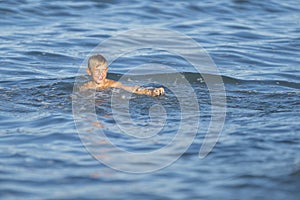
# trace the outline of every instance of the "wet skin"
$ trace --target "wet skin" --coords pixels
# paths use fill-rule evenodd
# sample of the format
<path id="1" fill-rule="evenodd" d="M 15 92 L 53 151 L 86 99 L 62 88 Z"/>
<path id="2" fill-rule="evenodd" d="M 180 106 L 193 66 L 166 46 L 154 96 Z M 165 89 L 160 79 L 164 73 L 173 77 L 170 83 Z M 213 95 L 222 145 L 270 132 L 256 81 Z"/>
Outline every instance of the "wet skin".
<path id="1" fill-rule="evenodd" d="M 86 70 L 88 75 L 92 77 L 92 80 L 86 83 L 80 87 L 80 90 L 95 89 L 100 90 L 104 90 L 110 88 L 120 88 L 133 93 L 138 94 L 143 94 L 151 96 L 159 96 L 164 94 L 165 92 L 163 87 L 156 88 L 152 89 L 143 88 L 138 86 L 128 86 L 124 85 L 120 82 L 119 82 L 105 78 L 107 77 L 108 66 L 105 62 L 104 64 L 89 68 L 89 66 Z"/>

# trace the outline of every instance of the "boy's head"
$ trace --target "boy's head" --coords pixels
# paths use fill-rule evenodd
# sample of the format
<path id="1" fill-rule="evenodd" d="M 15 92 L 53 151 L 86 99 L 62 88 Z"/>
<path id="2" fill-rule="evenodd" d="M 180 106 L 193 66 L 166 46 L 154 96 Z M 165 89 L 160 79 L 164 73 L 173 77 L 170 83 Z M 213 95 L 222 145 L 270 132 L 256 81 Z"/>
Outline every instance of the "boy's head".
<path id="1" fill-rule="evenodd" d="M 103 56 L 99 54 L 100 55 L 94 55 L 89 58 L 88 62 L 87 73 L 92 77 L 93 81 L 99 84 L 104 80 L 106 79 L 107 72 L 108 68 L 108 65 L 106 60 Z"/>

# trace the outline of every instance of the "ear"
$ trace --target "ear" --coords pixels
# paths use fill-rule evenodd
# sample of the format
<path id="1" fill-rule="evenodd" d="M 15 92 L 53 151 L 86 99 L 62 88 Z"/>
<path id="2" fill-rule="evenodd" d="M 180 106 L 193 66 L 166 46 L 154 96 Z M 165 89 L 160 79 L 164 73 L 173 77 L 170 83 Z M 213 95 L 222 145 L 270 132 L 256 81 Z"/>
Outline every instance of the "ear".
<path id="1" fill-rule="evenodd" d="M 87 74 L 90 76 L 91 76 L 91 71 L 88 66 L 86 69 Z"/>

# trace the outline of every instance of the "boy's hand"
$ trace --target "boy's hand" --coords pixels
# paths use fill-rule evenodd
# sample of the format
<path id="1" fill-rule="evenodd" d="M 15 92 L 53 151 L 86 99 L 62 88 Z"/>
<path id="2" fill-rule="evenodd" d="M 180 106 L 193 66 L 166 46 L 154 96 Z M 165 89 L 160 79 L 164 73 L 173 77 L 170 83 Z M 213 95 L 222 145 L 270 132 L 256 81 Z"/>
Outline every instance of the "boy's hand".
<path id="1" fill-rule="evenodd" d="M 151 96 L 159 96 L 164 94 L 165 92 L 163 87 L 151 89 L 149 89 L 141 87 L 131 87 L 129 88 L 133 88 L 132 91 L 134 93 L 139 94 L 143 94 Z M 125 89 L 127 88 L 124 88 L 124 85 L 123 88 Z M 128 88 L 130 86 L 126 87 Z M 127 89 L 127 90 L 129 91 L 129 89 Z"/>
<path id="2" fill-rule="evenodd" d="M 156 88 L 152 90 L 152 96 L 159 96 L 164 94 L 165 92 L 163 87 L 159 87 L 161 88 Z"/>

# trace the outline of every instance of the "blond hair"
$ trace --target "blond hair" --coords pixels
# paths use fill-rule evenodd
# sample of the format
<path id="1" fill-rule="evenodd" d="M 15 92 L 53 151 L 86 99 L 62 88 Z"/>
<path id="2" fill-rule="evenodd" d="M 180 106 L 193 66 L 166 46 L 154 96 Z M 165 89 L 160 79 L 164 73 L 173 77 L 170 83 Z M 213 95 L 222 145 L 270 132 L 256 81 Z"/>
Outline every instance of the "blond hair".
<path id="1" fill-rule="evenodd" d="M 94 67 L 96 67 L 102 65 L 107 64 L 107 61 L 106 60 L 102 55 L 98 54 L 99 55 L 94 55 L 89 58 L 88 63 L 88 68 L 91 69 Z"/>

